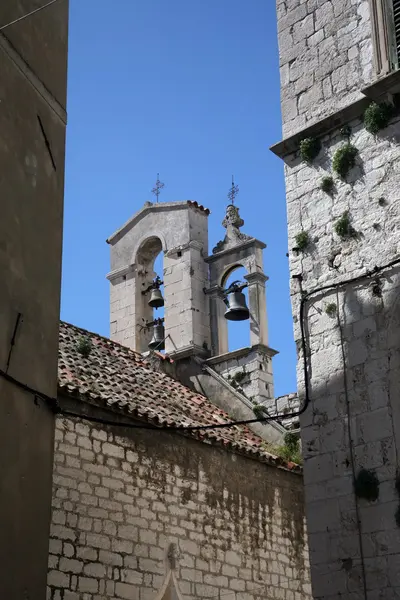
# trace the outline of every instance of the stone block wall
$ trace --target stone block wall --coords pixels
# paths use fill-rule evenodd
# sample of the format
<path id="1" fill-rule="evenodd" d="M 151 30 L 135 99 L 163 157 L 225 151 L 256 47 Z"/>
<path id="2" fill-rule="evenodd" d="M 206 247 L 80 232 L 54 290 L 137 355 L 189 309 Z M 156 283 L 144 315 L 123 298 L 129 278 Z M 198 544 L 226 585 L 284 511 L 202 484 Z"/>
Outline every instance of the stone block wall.
<path id="1" fill-rule="evenodd" d="M 273 378 L 272 367 L 272 357 L 256 349 L 244 349 L 238 350 L 208 360 L 208 363 L 236 389 L 244 393 L 247 398 L 256 404 L 265 404 L 267 408 L 271 408 L 273 413 L 275 408 Z"/>
<path id="2" fill-rule="evenodd" d="M 233 599 L 250 600 L 257 597 L 290 600 L 303 600 L 310 597 L 307 544 L 304 535 L 303 489 L 301 476 L 172 433 L 102 429 L 75 421 L 58 418 L 56 430 L 53 506 L 48 577 L 48 600 L 153 600 L 161 588 L 169 568 L 168 548 L 175 546 L 175 571 L 181 593 L 186 599 L 224 597 Z"/>
<path id="3" fill-rule="evenodd" d="M 300 406 L 299 399 L 297 393 L 290 393 L 276 398 L 275 401 L 276 413 L 284 415 L 286 414 L 299 412 Z M 287 430 L 299 429 L 299 417 L 298 416 L 294 417 L 282 419 L 282 423 Z"/>
<path id="4" fill-rule="evenodd" d="M 287 137 L 316 122 L 361 97 L 361 89 L 371 82 L 373 71 L 372 31 L 370 17 L 369 0 L 277 0 L 278 29 L 280 52 L 281 100 L 283 127 L 283 136 Z"/>
<path id="5" fill-rule="evenodd" d="M 352 131 L 351 142 L 359 149 L 356 164 L 344 181 L 336 177 L 334 191 L 330 196 L 319 189 L 321 177 L 331 172 L 333 154 L 345 141 L 338 130 L 322 137 L 322 151 L 312 165 L 302 163 L 297 154 L 286 157 L 285 165 L 290 249 L 294 247 L 296 234 L 303 230 L 309 233 L 311 243 L 304 252 L 291 251 L 291 288 L 296 340 L 299 351 L 298 376 L 300 400 L 304 401 L 303 357 L 299 316 L 301 293 L 370 273 L 365 279 L 313 294 L 305 306 L 305 327 L 310 383 L 310 404 L 301 421 L 307 518 L 314 600 L 365 599 L 371 600 L 396 598 L 400 593 L 400 533 L 395 516 L 400 503 L 396 487 L 396 475 L 399 464 L 398 451 L 400 440 L 400 405 L 398 401 L 400 378 L 400 264 L 374 274 L 374 269 L 399 259 L 400 191 L 399 145 L 400 121 L 397 116 L 386 129 L 373 136 L 364 129 L 361 118 L 350 123 Z M 373 502 L 354 494 L 353 480 L 364 469 L 372 471 L 379 480 L 379 498 Z M 346 211 L 350 214 L 351 235 L 341 239 L 334 226 Z"/>

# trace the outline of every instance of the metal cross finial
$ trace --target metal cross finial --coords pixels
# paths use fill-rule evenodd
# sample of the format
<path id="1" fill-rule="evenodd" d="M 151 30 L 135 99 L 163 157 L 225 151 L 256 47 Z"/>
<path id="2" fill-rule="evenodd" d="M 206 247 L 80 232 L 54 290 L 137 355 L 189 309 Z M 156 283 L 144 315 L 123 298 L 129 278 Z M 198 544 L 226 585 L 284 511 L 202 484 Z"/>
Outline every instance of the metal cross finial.
<path id="1" fill-rule="evenodd" d="M 232 205 L 234 205 L 235 199 L 239 192 L 239 188 L 234 182 L 234 178 L 232 175 L 232 183 L 231 188 L 228 194 L 228 197 Z"/>
<path id="2" fill-rule="evenodd" d="M 159 178 L 159 172 L 157 175 L 157 178 L 155 186 L 152 190 L 152 193 L 156 196 L 157 200 L 157 204 L 159 200 L 160 191 L 164 188 L 164 183 L 161 182 Z"/>

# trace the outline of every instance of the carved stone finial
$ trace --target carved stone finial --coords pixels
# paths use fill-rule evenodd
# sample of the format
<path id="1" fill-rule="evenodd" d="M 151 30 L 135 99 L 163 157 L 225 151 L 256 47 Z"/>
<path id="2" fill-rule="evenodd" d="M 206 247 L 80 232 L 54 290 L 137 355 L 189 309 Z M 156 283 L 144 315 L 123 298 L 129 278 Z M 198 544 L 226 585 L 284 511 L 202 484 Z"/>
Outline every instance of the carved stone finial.
<path id="1" fill-rule="evenodd" d="M 239 207 L 232 204 L 227 206 L 226 212 L 226 216 L 222 222 L 223 228 L 224 226 L 227 230 L 229 226 L 237 228 L 243 227 L 244 223 L 243 219 L 239 216 Z"/>
<path id="2" fill-rule="evenodd" d="M 213 249 L 213 254 L 217 253 L 237 245 L 251 238 L 251 237 L 241 232 L 239 228 L 243 226 L 244 222 L 239 213 L 239 207 L 229 203 L 226 210 L 226 214 L 222 224 L 227 230 L 224 240 L 220 241 Z"/>

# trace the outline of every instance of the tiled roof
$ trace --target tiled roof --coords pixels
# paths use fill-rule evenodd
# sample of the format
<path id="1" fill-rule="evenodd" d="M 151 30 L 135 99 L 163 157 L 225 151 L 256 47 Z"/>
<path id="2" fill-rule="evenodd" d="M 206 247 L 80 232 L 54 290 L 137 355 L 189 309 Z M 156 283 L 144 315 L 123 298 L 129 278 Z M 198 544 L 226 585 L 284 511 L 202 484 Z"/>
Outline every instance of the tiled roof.
<path id="1" fill-rule="evenodd" d="M 217 424 L 231 421 L 229 415 L 214 405 L 204 396 L 196 393 L 169 376 L 157 370 L 138 353 L 109 339 L 61 321 L 60 326 L 60 339 L 58 377 L 59 390 L 69 395 L 120 411 L 142 421 L 164 427 L 182 427 Z M 246 454 L 268 463 L 282 468 L 300 472 L 301 468 L 265 451 L 263 441 L 245 426 L 236 426 L 231 428 L 186 432 L 190 435 L 204 441 L 216 443 L 234 451 Z M 86 358 L 78 348 L 79 342 L 82 338 L 91 342 L 90 354 Z"/>

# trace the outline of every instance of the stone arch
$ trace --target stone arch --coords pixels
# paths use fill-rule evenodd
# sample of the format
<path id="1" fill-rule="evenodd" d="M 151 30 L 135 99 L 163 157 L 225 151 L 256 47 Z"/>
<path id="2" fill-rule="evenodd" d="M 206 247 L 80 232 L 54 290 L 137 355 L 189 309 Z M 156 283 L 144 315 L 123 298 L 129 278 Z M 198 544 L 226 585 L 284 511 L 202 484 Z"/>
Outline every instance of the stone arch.
<path id="1" fill-rule="evenodd" d="M 154 259 L 161 251 L 165 253 L 167 250 L 167 246 L 165 238 L 163 233 L 159 232 L 153 232 L 150 234 L 146 234 L 141 237 L 136 243 L 133 250 L 132 255 L 132 264 L 137 264 L 140 253 L 146 252 L 151 255 L 153 248 L 155 249 L 158 240 L 159 246 L 157 252 L 158 253 L 154 255 Z"/>
<path id="2" fill-rule="evenodd" d="M 173 571 L 169 570 L 163 583 L 163 584 L 158 592 L 153 600 L 184 600 L 177 581 L 176 577 Z"/>
<path id="3" fill-rule="evenodd" d="M 220 330 L 221 340 L 222 345 L 230 352 L 238 349 L 242 347 L 248 347 L 250 344 L 250 323 L 247 319 L 247 321 L 238 322 L 226 321 Z M 247 268 L 246 268 L 248 261 L 239 261 L 225 266 L 221 276 L 220 287 L 225 290 L 233 281 L 238 280 L 246 284 L 245 278 L 249 272 Z M 248 294 L 247 289 L 242 291 L 245 294 L 247 306 L 248 304 Z M 234 275 L 240 269 L 240 274 Z M 233 337 L 236 340 L 233 346 Z M 226 308 L 224 305 L 224 313 Z"/>

